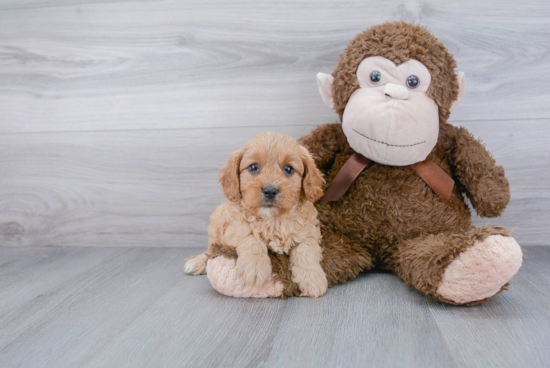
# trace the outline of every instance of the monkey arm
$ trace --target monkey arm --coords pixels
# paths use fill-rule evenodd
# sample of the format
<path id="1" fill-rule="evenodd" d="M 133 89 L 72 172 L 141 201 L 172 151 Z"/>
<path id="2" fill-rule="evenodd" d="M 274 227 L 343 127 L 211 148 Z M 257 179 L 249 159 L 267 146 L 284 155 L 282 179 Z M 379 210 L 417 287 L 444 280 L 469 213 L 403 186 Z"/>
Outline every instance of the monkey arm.
<path id="1" fill-rule="evenodd" d="M 313 157 L 316 165 L 322 173 L 326 173 L 332 167 L 336 154 L 344 147 L 347 140 L 342 128 L 341 123 L 335 123 L 331 124 L 326 124 L 318 126 L 311 131 L 310 133 L 299 138 L 298 143 L 306 147 Z"/>
<path id="2" fill-rule="evenodd" d="M 454 127 L 448 124 L 444 124 L 447 126 L 441 128 L 448 130 L 450 141 L 454 143 L 449 147 L 452 163 L 456 177 L 465 190 L 466 193 L 478 215 L 482 217 L 498 217 L 509 203 L 510 197 L 509 183 L 505 176 L 504 168 L 496 164 L 494 159 L 482 143 L 471 134 L 467 129 Z"/>

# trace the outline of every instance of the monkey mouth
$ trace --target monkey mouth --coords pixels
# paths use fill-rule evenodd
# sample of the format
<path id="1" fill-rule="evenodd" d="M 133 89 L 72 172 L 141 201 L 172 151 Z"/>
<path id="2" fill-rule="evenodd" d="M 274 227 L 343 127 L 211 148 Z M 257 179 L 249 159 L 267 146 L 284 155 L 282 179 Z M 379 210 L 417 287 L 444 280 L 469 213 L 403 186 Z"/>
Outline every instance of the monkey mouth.
<path id="1" fill-rule="evenodd" d="M 393 147 L 409 147 L 419 145 L 425 143 L 426 143 L 426 141 L 422 141 L 417 143 L 406 145 L 400 145 L 390 144 L 386 142 L 379 141 L 363 134 L 352 128 L 353 131 L 362 136 L 368 139 L 377 143 L 378 143 Z"/>

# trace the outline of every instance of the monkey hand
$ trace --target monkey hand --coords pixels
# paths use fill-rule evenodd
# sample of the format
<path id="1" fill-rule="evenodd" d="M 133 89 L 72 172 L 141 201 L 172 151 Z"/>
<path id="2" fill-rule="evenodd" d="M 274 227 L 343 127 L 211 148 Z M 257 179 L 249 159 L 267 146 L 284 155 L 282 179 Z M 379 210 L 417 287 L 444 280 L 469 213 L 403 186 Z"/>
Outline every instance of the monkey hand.
<path id="1" fill-rule="evenodd" d="M 508 181 L 504 175 L 504 169 L 500 166 L 494 166 L 489 170 L 472 185 L 469 191 L 469 197 L 472 205 L 480 217 L 498 217 L 509 203 L 510 197 L 509 185 Z"/>
<path id="2" fill-rule="evenodd" d="M 504 169 L 496 164 L 494 159 L 482 143 L 471 134 L 463 127 L 457 128 L 447 124 L 441 127 L 449 137 L 449 140 L 455 142 L 450 152 L 452 152 L 452 162 L 455 169 L 455 174 L 477 213 L 482 217 L 498 217 L 506 207 L 510 199 L 509 183 L 505 176 Z"/>

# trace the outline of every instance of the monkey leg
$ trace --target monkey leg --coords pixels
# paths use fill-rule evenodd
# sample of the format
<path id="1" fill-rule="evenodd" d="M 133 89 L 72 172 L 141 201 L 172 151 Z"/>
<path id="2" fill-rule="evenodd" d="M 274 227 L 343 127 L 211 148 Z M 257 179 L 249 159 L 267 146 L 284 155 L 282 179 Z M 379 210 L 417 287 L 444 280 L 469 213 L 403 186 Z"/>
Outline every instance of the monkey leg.
<path id="1" fill-rule="evenodd" d="M 493 296 L 506 289 L 508 282 L 518 271 L 522 263 L 522 252 L 520 247 L 505 228 L 493 226 L 479 228 L 473 227 L 459 232 L 430 235 L 402 242 L 394 248 L 389 260 L 389 265 L 399 277 L 419 291 L 434 299 L 447 303 L 472 305 L 484 302 Z"/>
<path id="2" fill-rule="evenodd" d="M 360 241 L 351 239 L 337 230 L 325 226 L 321 226 L 322 236 L 321 243 L 323 259 L 322 257 L 321 265 L 326 275 L 329 287 L 336 284 L 346 282 L 355 279 L 360 272 L 370 270 L 373 265 L 372 248 Z"/>
<path id="3" fill-rule="evenodd" d="M 246 283 L 243 279 L 239 278 L 236 271 L 236 263 L 238 256 L 235 248 L 230 246 L 212 245 L 209 251 L 206 267 L 206 272 L 209 280 L 214 289 L 227 296 L 247 298 L 282 298 L 293 295 L 294 292 L 291 279 L 284 271 L 279 276 L 276 271 L 282 268 L 281 263 L 273 252 L 269 252 L 273 270 L 272 277 L 261 286 Z M 288 255 L 286 261 L 288 265 Z"/>
<path id="4" fill-rule="evenodd" d="M 282 298 L 301 295 L 298 287 L 292 280 L 292 274 L 288 255 L 275 253 L 270 250 L 269 255 L 271 261 L 273 277 L 260 287 L 248 285 L 238 277 L 235 271 L 237 254 L 233 247 L 215 245 L 209 255 L 206 267 L 207 275 L 213 287 L 222 294 L 235 297 Z M 332 230 L 322 227 L 322 239 L 321 244 L 323 258 L 321 262 L 321 266 L 325 272 L 329 286 L 354 279 L 362 271 L 370 269 L 372 265 L 371 249 L 358 242 L 354 242 Z"/>

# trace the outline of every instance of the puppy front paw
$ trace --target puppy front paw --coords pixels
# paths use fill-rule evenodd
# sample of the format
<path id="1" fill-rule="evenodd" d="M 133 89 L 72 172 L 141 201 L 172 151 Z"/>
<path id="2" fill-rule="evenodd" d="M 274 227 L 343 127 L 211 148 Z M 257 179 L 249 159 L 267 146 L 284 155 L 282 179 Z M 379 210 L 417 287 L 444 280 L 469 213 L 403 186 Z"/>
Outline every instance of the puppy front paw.
<path id="1" fill-rule="evenodd" d="M 196 255 L 186 259 L 187 261 L 184 266 L 185 273 L 195 275 L 205 274 L 206 272 L 207 257 L 204 253 L 202 254 Z"/>
<path id="2" fill-rule="evenodd" d="M 308 269 L 294 266 L 292 269 L 292 276 L 293 280 L 298 286 L 303 296 L 307 296 L 315 298 L 323 296 L 327 292 L 328 286 L 328 282 L 325 274 L 321 267 L 313 269 Z"/>
<path id="3" fill-rule="evenodd" d="M 267 255 L 249 256 L 242 255 L 237 259 L 236 268 L 236 272 L 238 277 L 245 281 L 245 283 L 251 285 L 262 286 L 267 280 L 271 278 L 272 270 L 271 261 Z"/>

